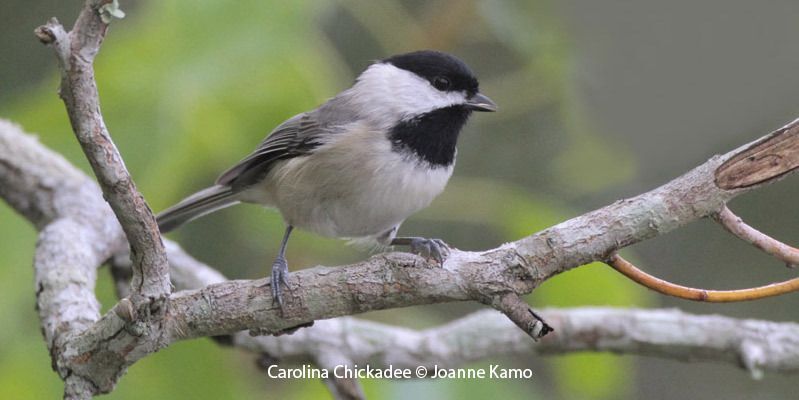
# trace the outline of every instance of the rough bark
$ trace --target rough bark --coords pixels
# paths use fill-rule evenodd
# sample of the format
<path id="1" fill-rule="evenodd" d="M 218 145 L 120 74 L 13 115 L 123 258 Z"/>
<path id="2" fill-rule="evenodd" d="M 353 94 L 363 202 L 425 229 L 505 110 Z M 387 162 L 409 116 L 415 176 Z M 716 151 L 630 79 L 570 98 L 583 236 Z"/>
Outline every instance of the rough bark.
<path id="1" fill-rule="evenodd" d="M 58 60 L 61 79 L 59 94 L 65 105 L 73 131 L 96 176 L 104 197 L 110 205 L 130 243 L 133 266 L 132 288 L 136 294 L 148 301 L 160 301 L 169 294 L 170 290 L 166 255 L 155 218 L 143 197 L 138 191 L 107 129 L 100 110 L 100 101 L 94 76 L 93 63 L 106 34 L 115 5 L 109 1 L 97 0 L 87 0 L 72 30 L 68 33 L 55 18 L 36 29 L 35 33 L 43 43 L 52 48 Z"/>
<path id="2" fill-rule="evenodd" d="M 239 330 L 261 333 L 282 332 L 303 323 L 376 309 L 450 301 L 475 300 L 487 303 L 512 316 L 502 299 L 528 293 L 550 276 L 589 261 L 600 260 L 617 249 L 714 213 L 724 202 L 748 189 L 726 191 L 714 186 L 713 170 L 739 150 L 717 157 L 664 186 L 576 218 L 520 240 L 482 253 L 455 251 L 442 268 L 431 267 L 421 259 L 402 253 L 381 254 L 354 265 L 339 267 L 319 267 L 293 273 L 287 319 L 271 304 L 267 280 L 227 281 L 214 270 L 197 262 L 167 241 L 175 286 L 182 290 L 169 296 L 164 319 L 141 321 L 130 299 L 124 298 L 101 319 L 93 290 L 96 268 L 116 251 L 115 264 L 131 263 L 122 250 L 123 231 L 95 184 L 55 153 L 48 150 L 11 123 L 0 123 L 0 196 L 41 230 L 35 261 L 38 305 L 42 325 L 56 368 L 67 384 L 66 393 L 108 393 L 130 364 L 178 339 L 235 333 L 234 344 L 287 358 L 303 357 L 322 365 L 353 362 L 369 356 L 323 345 L 319 341 L 345 329 L 370 335 L 390 336 L 397 331 L 414 337 L 430 335 L 350 319 L 323 322 L 290 336 L 253 338 Z M 636 331 L 646 310 L 549 310 L 545 314 L 558 332 L 530 348 L 542 354 L 591 349 L 681 358 L 690 353 L 699 358 L 741 363 L 748 369 L 796 370 L 795 325 L 671 314 L 666 318 L 652 310 L 653 320 L 664 332 Z M 467 340 L 462 328 L 473 316 L 441 328 L 454 330 L 459 340 Z M 713 342 L 697 332 L 712 332 L 711 325 L 717 324 L 719 342 Z M 289 351 L 305 334 L 306 350 Z M 439 360 L 444 365 L 457 365 L 473 358 Z M 481 330 L 490 318 L 488 312 L 479 314 Z M 623 334 L 630 334 L 630 340 L 607 346 Z M 512 323 L 497 331 L 514 336 Z M 354 382 L 332 382 L 338 391 Z M 404 357 L 436 357 L 408 352 Z M 497 355 L 505 349 L 488 345 Z"/>

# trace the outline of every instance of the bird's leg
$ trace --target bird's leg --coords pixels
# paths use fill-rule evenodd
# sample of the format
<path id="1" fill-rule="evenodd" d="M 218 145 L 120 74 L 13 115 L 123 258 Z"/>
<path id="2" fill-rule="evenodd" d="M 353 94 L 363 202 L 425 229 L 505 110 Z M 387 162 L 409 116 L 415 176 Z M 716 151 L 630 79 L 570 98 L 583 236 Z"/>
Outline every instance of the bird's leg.
<path id="1" fill-rule="evenodd" d="M 410 251 L 425 258 L 433 258 L 442 266 L 445 258 L 450 254 L 450 248 L 442 239 L 433 239 L 418 237 L 399 237 L 393 239 L 390 243 L 392 246 L 399 245 L 409 246 Z"/>
<path id="2" fill-rule="evenodd" d="M 292 232 L 293 226 L 287 225 L 278 254 L 272 266 L 271 277 L 271 289 L 273 298 L 283 310 L 283 305 L 282 290 L 280 284 L 284 284 L 289 291 L 290 289 L 287 277 L 289 273 L 287 261 L 285 257 L 285 252 L 290 234 Z"/>

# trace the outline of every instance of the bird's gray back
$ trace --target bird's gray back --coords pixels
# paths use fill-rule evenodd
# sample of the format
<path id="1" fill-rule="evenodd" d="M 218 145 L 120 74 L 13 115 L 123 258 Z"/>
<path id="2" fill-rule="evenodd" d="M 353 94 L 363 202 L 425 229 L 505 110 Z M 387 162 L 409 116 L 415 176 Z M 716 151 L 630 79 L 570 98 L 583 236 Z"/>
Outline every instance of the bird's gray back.
<path id="1" fill-rule="evenodd" d="M 334 135 L 341 131 L 341 128 L 357 121 L 360 117 L 352 108 L 349 93 L 345 92 L 315 109 L 295 116 L 287 120 L 276 128 L 258 145 L 254 151 L 235 165 L 220 175 L 216 182 L 219 185 L 231 186 L 235 191 L 240 191 L 262 180 L 278 160 L 284 160 L 309 154 L 316 148 L 327 141 L 330 135 Z"/>

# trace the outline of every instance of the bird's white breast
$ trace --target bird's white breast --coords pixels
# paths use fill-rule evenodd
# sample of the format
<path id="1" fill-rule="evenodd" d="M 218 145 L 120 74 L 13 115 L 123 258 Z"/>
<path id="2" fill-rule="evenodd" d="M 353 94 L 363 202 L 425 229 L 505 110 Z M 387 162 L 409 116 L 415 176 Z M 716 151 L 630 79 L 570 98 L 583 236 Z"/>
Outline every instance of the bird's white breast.
<path id="1" fill-rule="evenodd" d="M 274 206 L 281 212 L 287 223 L 325 236 L 354 238 L 376 236 L 399 224 L 412 214 L 429 205 L 432 200 L 442 192 L 453 171 L 453 166 L 433 167 L 411 155 L 394 152 L 385 134 L 374 130 L 364 122 L 359 122 L 337 134 L 331 134 L 327 142 L 314 150 L 311 154 L 286 160 L 276 164 L 263 183 L 248 190 L 243 199 Z"/>

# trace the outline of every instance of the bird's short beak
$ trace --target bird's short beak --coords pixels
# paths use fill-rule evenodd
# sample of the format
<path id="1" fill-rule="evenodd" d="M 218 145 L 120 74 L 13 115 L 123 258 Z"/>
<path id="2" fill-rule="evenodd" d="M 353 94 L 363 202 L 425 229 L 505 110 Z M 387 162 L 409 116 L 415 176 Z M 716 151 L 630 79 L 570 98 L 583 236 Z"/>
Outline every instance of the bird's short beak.
<path id="1" fill-rule="evenodd" d="M 468 99 L 467 103 L 466 103 L 469 108 L 475 111 L 489 112 L 493 112 L 497 110 L 497 106 L 491 99 L 484 95 L 480 93 L 476 93 Z"/>

